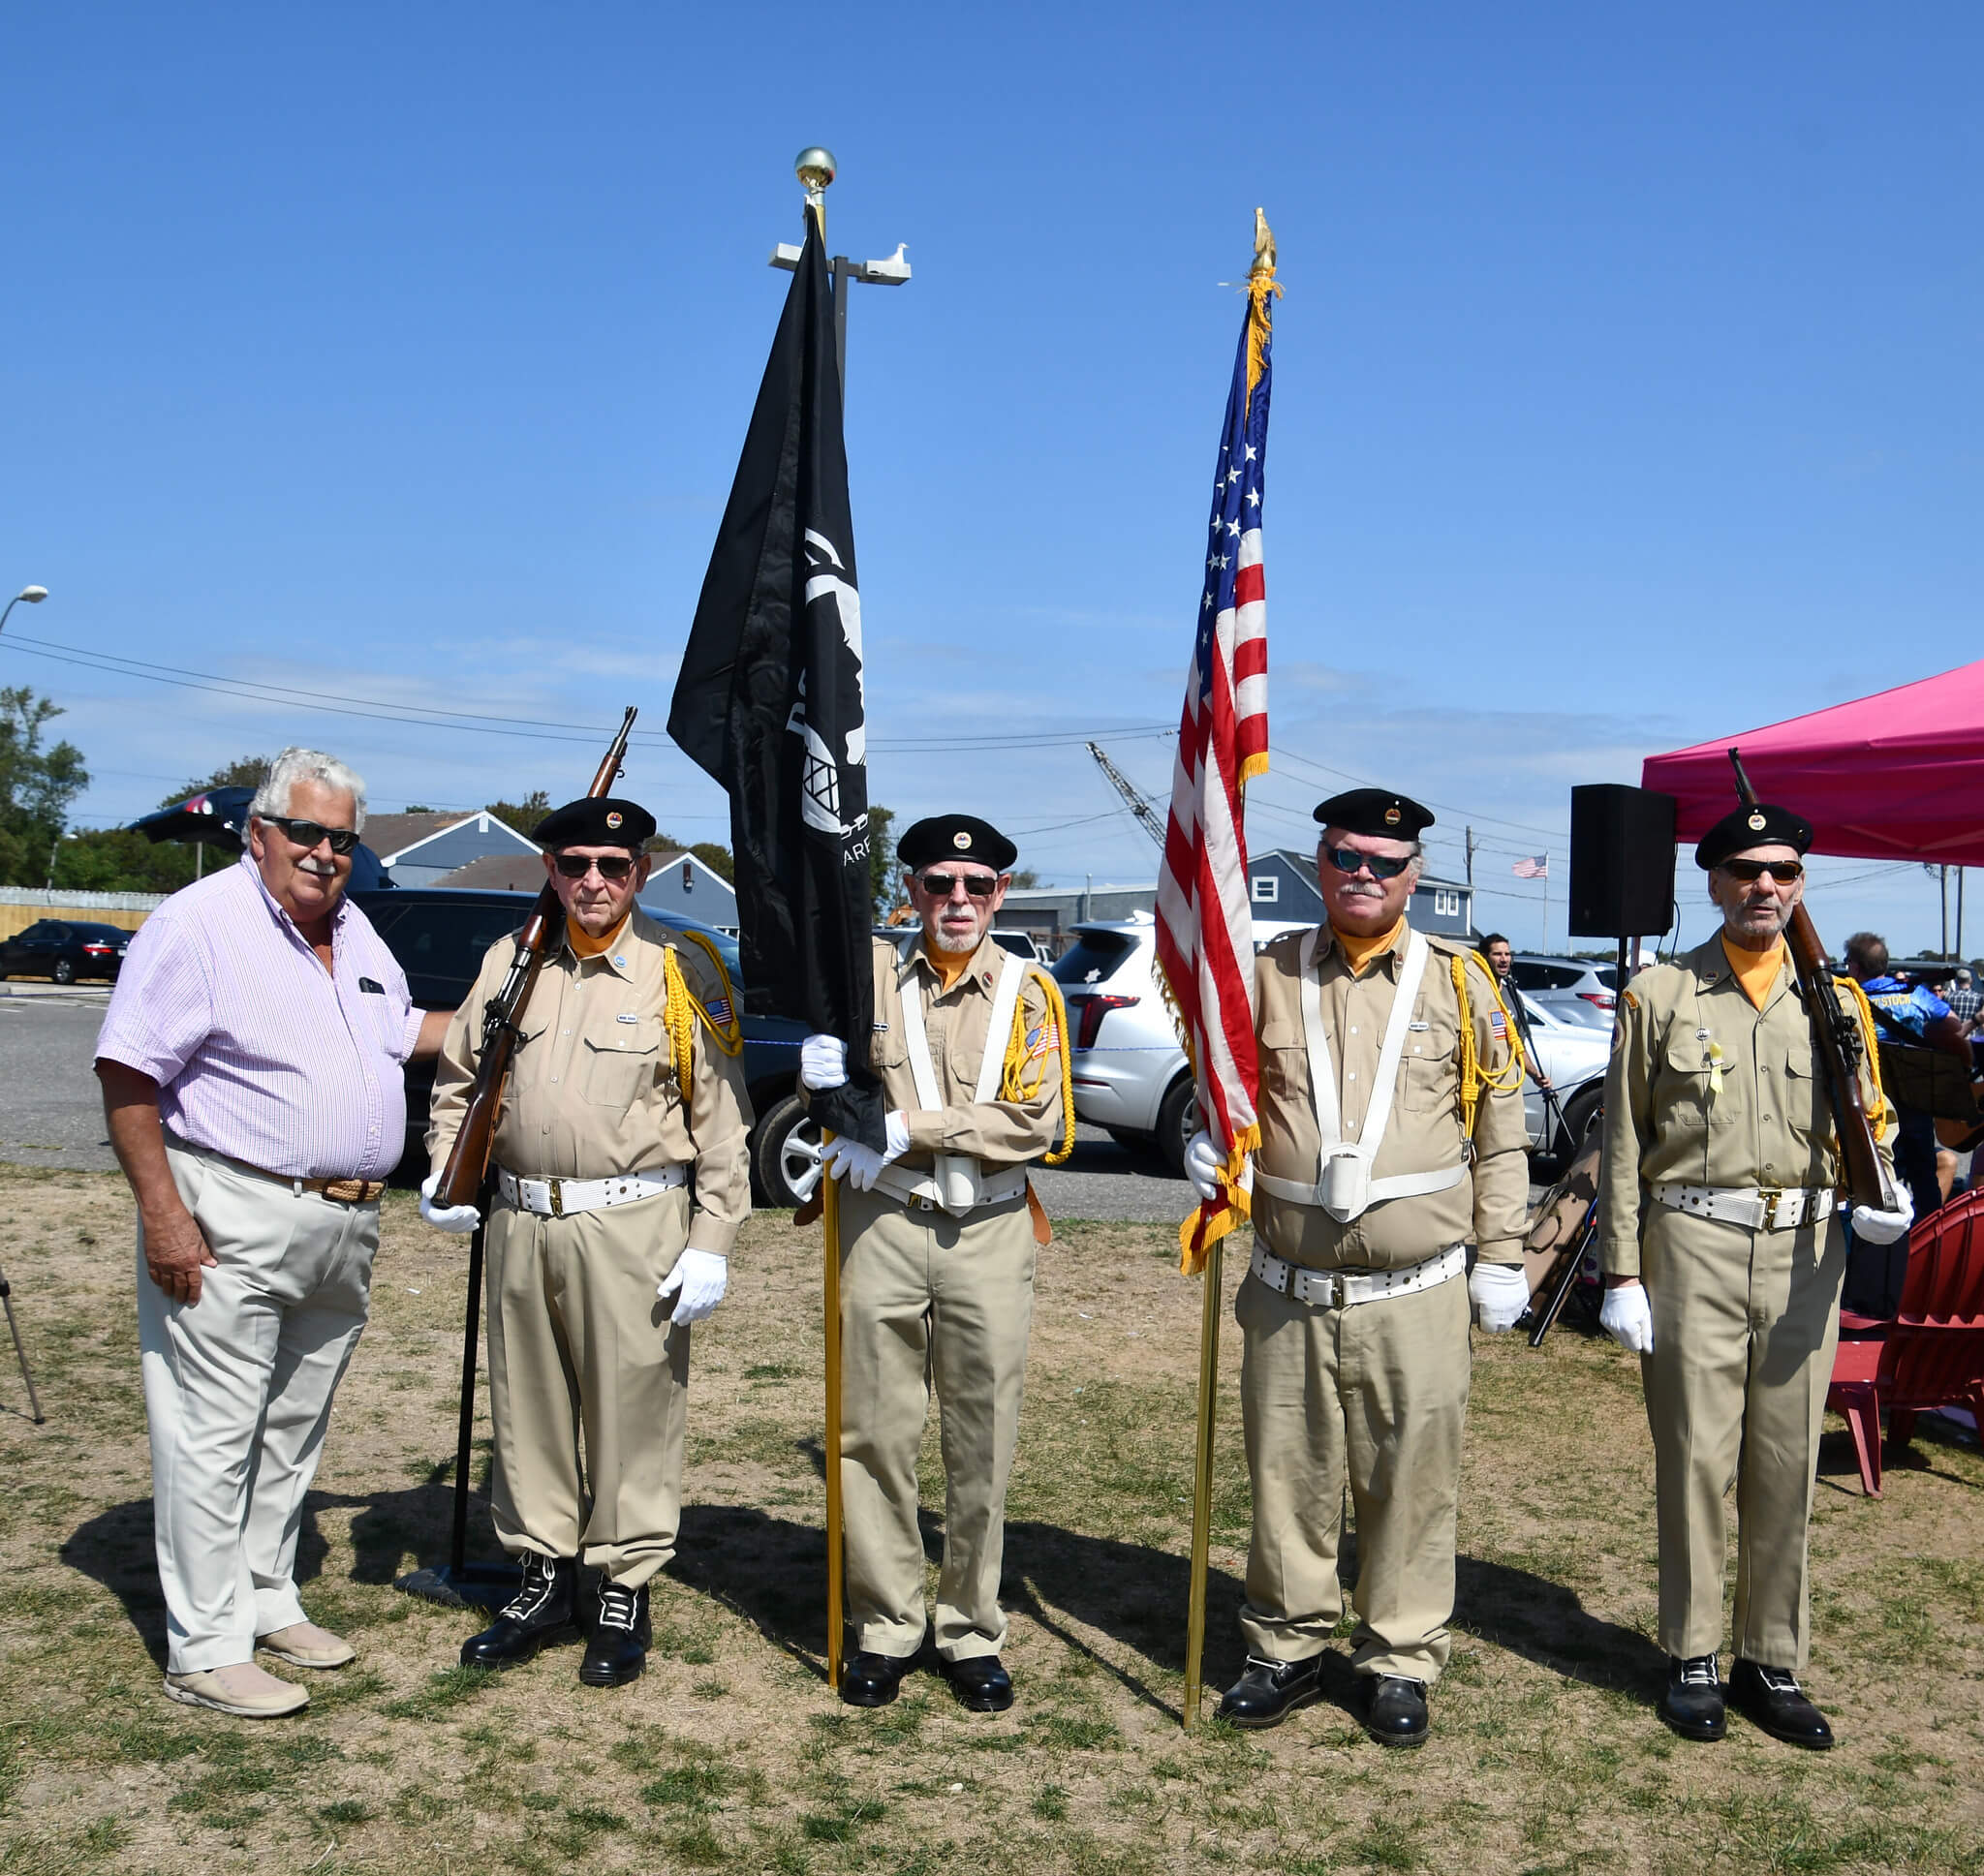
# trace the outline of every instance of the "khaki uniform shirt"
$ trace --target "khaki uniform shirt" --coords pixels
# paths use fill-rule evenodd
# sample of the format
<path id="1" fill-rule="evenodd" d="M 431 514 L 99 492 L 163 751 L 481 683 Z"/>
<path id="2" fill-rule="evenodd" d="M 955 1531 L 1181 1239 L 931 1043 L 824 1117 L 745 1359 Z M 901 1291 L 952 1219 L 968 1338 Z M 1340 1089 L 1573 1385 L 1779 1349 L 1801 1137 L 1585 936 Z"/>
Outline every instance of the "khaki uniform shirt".
<path id="1" fill-rule="evenodd" d="M 1835 1188 L 1842 1178 L 1829 1090 L 1788 955 L 1761 1011 L 1753 1007 L 1728 963 L 1720 933 L 1674 964 L 1644 970 L 1625 992 L 1606 1086 L 1599 1255 L 1607 1274 L 1639 1275 L 1641 1223 L 1655 1184 L 1672 1183 L 1721 1188 Z M 1891 1173 L 1891 1114 L 1863 1064 L 1862 1092 L 1876 1130 L 1883 1169 Z"/>
<path id="2" fill-rule="evenodd" d="M 1472 1236 L 1487 1262 L 1520 1263 L 1528 1199 L 1527 1130 L 1519 1086 L 1480 1096 L 1471 1173 L 1445 1191 L 1380 1202 L 1347 1224 L 1319 1209 L 1275 1198 L 1256 1188 L 1251 1201 L 1254 1229 L 1279 1256 L 1307 1268 L 1385 1269 L 1408 1267 Z M 1450 940 L 1430 936 L 1431 950 L 1406 1040 L 1389 1121 L 1372 1173 L 1376 1180 L 1458 1164 L 1465 1150 L 1459 1101 L 1460 1011 L 1449 961 L 1465 957 L 1477 1060 L 1490 1074 L 1504 1068 L 1510 1055 L 1505 1020 L 1497 1033 L 1495 981 L 1478 954 Z M 1301 1000 L 1301 931 L 1269 942 L 1256 959 L 1256 1032 L 1259 1044 L 1261 1146 L 1256 1163 L 1270 1176 L 1314 1184 L 1318 1176 L 1321 1141 L 1312 1092 Z M 1403 967 L 1408 926 L 1391 946 L 1355 978 L 1327 925 L 1318 950 L 1322 1021 L 1337 1077 L 1344 1136 L 1354 1140 L 1371 1127 L 1361 1097 L 1375 1080 L 1380 1046 Z"/>
<path id="3" fill-rule="evenodd" d="M 875 1011 L 871 1065 L 882 1084 L 886 1108 L 906 1112 L 912 1148 L 896 1164 L 913 1173 L 929 1172 L 934 1152 L 974 1156 L 992 1168 L 1032 1161 L 1059 1146 L 1063 1133 L 1061 1051 L 1066 1043 L 1038 977 L 1030 969 L 1019 994 L 1030 1047 L 1041 1053 L 1026 1069 L 1026 1079 L 1041 1070 L 1038 1092 L 1027 1102 L 973 1100 L 985 1050 L 989 1044 L 1004 1054 L 1008 1037 L 988 1038 L 993 998 L 1008 952 L 987 935 L 947 991 L 917 938 L 905 959 L 890 939 L 874 938 Z M 902 1011 L 908 996 L 916 996 L 943 1107 L 923 1112 L 910 1062 Z"/>
<path id="4" fill-rule="evenodd" d="M 593 1179 L 631 1174 L 665 1164 L 693 1162 L 695 1183 L 688 1246 L 727 1255 L 750 1208 L 747 1136 L 753 1120 L 740 1057 L 725 1056 L 699 1017 L 694 1021 L 694 1069 L 686 1102 L 676 1084 L 665 1021 L 664 953 L 674 947 L 686 985 L 705 1005 L 723 994 L 708 959 L 693 944 L 670 947 L 665 931 L 636 907 L 610 952 L 580 961 L 566 940 L 546 959 L 528 1001 L 493 1145 L 492 1163 L 520 1176 Z M 450 1024 L 437 1067 L 427 1141 L 432 1167 L 445 1165 L 480 1059 L 484 1006 L 500 991 L 514 950 L 508 936 L 489 947 L 473 989 Z"/>

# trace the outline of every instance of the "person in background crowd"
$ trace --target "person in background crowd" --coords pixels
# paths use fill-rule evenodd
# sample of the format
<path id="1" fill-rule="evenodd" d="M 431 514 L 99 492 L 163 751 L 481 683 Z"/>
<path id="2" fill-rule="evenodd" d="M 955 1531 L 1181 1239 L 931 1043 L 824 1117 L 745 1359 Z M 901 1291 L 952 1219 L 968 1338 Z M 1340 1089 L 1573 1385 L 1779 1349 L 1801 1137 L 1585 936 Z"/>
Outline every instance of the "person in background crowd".
<path id="1" fill-rule="evenodd" d="M 1957 1019 L 1963 1032 L 1967 1037 L 1975 1031 L 1980 1008 L 1984 1003 L 1984 996 L 1974 986 L 1970 970 L 1967 967 L 1956 970 L 1954 986 L 1946 1000 L 1950 1011 Z"/>
<path id="2" fill-rule="evenodd" d="M 533 830 L 567 924 L 530 997 L 492 1149 L 495 1194 L 486 1235 L 493 1519 L 499 1542 L 523 1564 L 523 1586 L 493 1623 L 461 1645 L 461 1665 L 509 1669 L 583 1630 L 579 1681 L 598 1688 L 625 1684 L 642 1674 L 651 1639 L 648 1581 L 674 1555 L 679 1522 L 692 1324 L 710 1316 L 727 1290 L 728 1254 L 750 1209 L 747 1138 L 751 1121 L 734 997 L 715 950 L 676 938 L 638 908 L 655 819 L 632 800 L 589 796 L 558 809 Z M 437 1191 L 481 1060 L 481 1013 L 500 990 L 515 948 L 508 936 L 489 947 L 475 987 L 448 1032 L 432 1098 L 421 1215 L 444 1231 L 473 1231 L 477 1209 L 444 1204 Z M 600 1573 L 596 1589 L 580 1597 L 579 1562 Z"/>
<path id="3" fill-rule="evenodd" d="M 251 802 L 247 849 L 237 864 L 172 894 L 144 923 L 130 945 L 95 1051 L 111 1143 L 137 1199 L 140 1363 L 152 1451 L 157 1558 L 169 1627 L 165 1691 L 175 1701 L 248 1718 L 281 1715 L 307 1706 L 306 1690 L 257 1666 L 258 1649 L 295 1668 L 334 1669 L 355 1658 L 351 1645 L 308 1620 L 292 1579 L 305 1495 L 316 1473 L 334 1392 L 365 1325 L 383 1186 L 405 1144 L 403 1062 L 436 1053 L 450 1014 L 414 1009 L 404 974 L 363 913 L 343 896 L 366 813 L 364 784 L 348 766 L 320 751 L 285 749 Z"/>
<path id="4" fill-rule="evenodd" d="M 1782 934 L 1802 896 L 1811 825 L 1783 807 L 1742 807 L 1710 828 L 1695 850 L 1723 930 L 1672 964 L 1653 968 L 1625 988 L 1606 1087 L 1599 1248 L 1606 1283 L 1600 1322 L 1625 1348 L 1639 1354 L 1656 1461 L 1660 1644 L 1671 1659 L 1659 1717 L 1683 1738 L 1708 1742 L 1725 1737 L 1725 1694 L 1719 1673 L 1726 1554 L 1724 1497 L 1735 1483 L 1739 1526 L 1733 1627 L 1736 1658 L 1726 1696 L 1772 1737 L 1814 1750 L 1831 1746 L 1831 1727 L 1800 1687 L 1810 1634 L 1808 1532 L 1824 1403 L 1834 1360 L 1846 1245 L 1836 1212 L 1842 1164 L 1827 1081 Z M 1909 1217 L 1905 1190 L 1894 1209 L 1853 1208 L 1854 1234 L 1877 1244 L 1906 1239 Z M 1862 1081 L 1887 1185 L 1893 1184 L 1885 1104 L 1870 1061 Z"/>

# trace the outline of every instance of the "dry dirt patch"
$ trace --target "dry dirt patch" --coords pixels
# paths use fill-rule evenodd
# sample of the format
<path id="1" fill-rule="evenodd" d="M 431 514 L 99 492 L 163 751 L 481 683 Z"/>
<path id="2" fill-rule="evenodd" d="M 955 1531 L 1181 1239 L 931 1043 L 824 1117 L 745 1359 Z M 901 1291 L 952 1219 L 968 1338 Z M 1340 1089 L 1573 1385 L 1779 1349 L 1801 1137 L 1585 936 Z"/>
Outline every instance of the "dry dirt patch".
<path id="1" fill-rule="evenodd" d="M 819 1238 L 774 1214 L 752 1222 L 719 1315 L 698 1334 L 682 1554 L 655 1594 L 658 1646 L 646 1678 L 611 1694 L 580 1689 L 571 1649 L 493 1680 L 450 1666 L 472 1619 L 396 1595 L 391 1579 L 446 1550 L 464 1273 L 460 1246 L 420 1227 L 408 1195 L 389 1195 L 372 1323 L 342 1394 L 302 1546 L 305 1603 L 361 1646 L 356 1667 L 314 1680 L 307 1717 L 255 1727 L 173 1707 L 158 1693 L 162 1616 L 150 1557 L 149 1473 L 136 1367 L 129 1202 L 114 1177 L 0 1169 L 0 1263 L 12 1278 L 49 1424 L 27 1425 L 9 1347 L 0 1352 L 0 1870 L 1165 1870 L 1212 1862 L 1243 1869 L 1977 1869 L 1984 1853 L 1978 1768 L 1984 1684 L 1984 1464 L 1974 1449 L 1924 1439 L 1876 1503 L 1861 1498 L 1843 1432 L 1829 1437 L 1813 1542 L 1818 1588 L 1813 1687 L 1842 1732 L 1839 1751 L 1807 1758 L 1736 1724 L 1720 1748 L 1684 1747 L 1656 1722 L 1651 1463 L 1634 1366 L 1607 1345 L 1561 1332 L 1542 1352 L 1477 1337 L 1454 1666 L 1434 1698 L 1435 1738 L 1418 1755 L 1370 1745 L 1343 1707 L 1349 1685 L 1268 1736 L 1179 1729 L 1197 1301 L 1160 1227 L 1070 1223 L 1041 1259 L 1034 1360 L 1011 1499 L 1006 1591 L 1019 1706 L 1005 1717 L 964 1715 L 927 1674 L 879 1713 L 842 1710 L 824 1690 L 819 1419 Z M 1248 1514 L 1227 1320 L 1207 1684 L 1238 1670 L 1235 1614 Z M 942 1530 L 933 1432 L 924 1461 L 932 1546 Z"/>

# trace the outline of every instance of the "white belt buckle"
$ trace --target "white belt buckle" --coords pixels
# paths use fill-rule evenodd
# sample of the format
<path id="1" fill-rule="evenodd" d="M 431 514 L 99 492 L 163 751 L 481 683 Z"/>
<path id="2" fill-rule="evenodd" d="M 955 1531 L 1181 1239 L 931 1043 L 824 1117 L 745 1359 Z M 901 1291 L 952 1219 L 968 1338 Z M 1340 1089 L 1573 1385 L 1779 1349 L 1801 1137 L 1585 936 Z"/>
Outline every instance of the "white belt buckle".
<path id="1" fill-rule="evenodd" d="M 545 1181 L 550 1210 L 549 1216 L 560 1217 L 564 1216 L 563 1206 L 562 1182 L 559 1177 L 550 1177 Z"/>

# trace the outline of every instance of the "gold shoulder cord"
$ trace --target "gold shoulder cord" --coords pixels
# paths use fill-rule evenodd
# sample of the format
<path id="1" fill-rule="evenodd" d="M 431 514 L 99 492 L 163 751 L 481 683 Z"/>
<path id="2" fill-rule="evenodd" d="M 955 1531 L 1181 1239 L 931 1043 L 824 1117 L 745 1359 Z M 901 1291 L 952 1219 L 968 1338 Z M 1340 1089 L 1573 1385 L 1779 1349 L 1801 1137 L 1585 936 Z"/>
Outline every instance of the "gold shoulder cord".
<path id="1" fill-rule="evenodd" d="M 1029 967 L 1032 975 L 1044 989 L 1048 1007 L 1042 1020 L 1055 1026 L 1055 1053 L 1059 1061 L 1064 1119 L 1063 1144 L 1045 1156 L 1045 1165 L 1061 1165 L 1071 1153 L 1075 1137 L 1075 1118 L 1071 1093 L 1071 1067 L 1066 1008 L 1057 982 L 1036 966 Z M 1025 1072 L 1030 1064 L 1024 999 L 1015 999 L 1012 1027 L 1008 1039 L 1000 1098 L 1022 1103 L 1038 1096 L 1046 1073 L 1043 1059 L 1029 1080 Z"/>
<path id="2" fill-rule="evenodd" d="M 1884 1138 L 1886 1132 L 1885 1120 L 1890 1108 L 1880 1079 L 1878 1046 L 1875 1018 L 1868 999 L 1860 983 L 1850 976 L 1841 975 L 1834 978 L 1837 989 L 1847 993 L 1855 1006 L 1865 1047 L 1867 1067 L 1876 1096 L 1876 1140 Z"/>
<path id="3" fill-rule="evenodd" d="M 673 944 L 665 946 L 665 1023 L 669 1038 L 670 1054 L 678 1088 L 687 1092 L 693 1070 L 695 1023 L 699 1016 L 722 1054 L 734 1059 L 744 1044 L 737 999 L 719 951 L 710 940 L 694 931 L 676 934 L 698 944 L 708 956 L 730 1012 L 727 1023 L 719 1024 L 688 986 Z"/>
<path id="4" fill-rule="evenodd" d="M 1501 995 L 1499 984 L 1490 981 L 1491 996 L 1504 1018 L 1510 1058 L 1501 1070 L 1490 1072 L 1481 1067 L 1472 1025 L 1471 1001 L 1467 986 L 1467 956 L 1457 955 L 1451 958 L 1451 975 L 1459 1005 L 1460 1023 L 1460 1099 L 1464 1135 L 1472 1141 L 1482 1093 L 1502 1093 L 1520 1088 L 1526 1069 L 1519 1030 Z"/>

